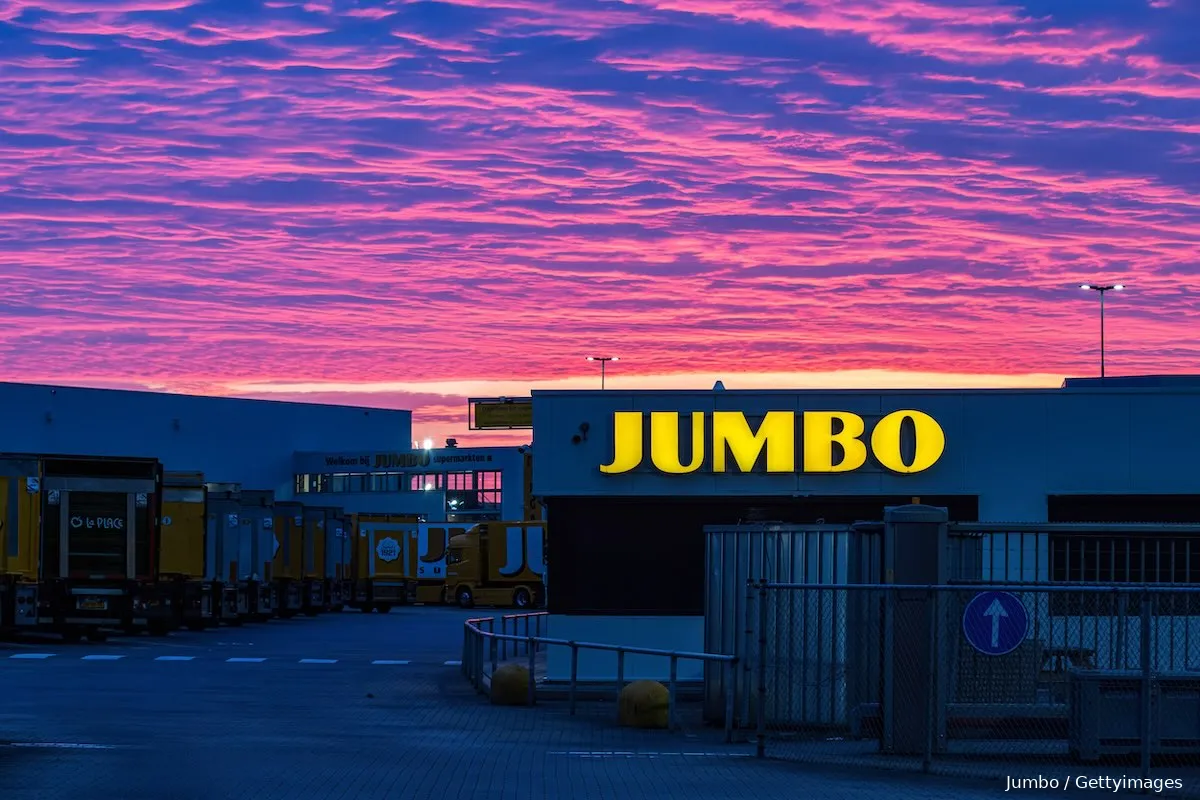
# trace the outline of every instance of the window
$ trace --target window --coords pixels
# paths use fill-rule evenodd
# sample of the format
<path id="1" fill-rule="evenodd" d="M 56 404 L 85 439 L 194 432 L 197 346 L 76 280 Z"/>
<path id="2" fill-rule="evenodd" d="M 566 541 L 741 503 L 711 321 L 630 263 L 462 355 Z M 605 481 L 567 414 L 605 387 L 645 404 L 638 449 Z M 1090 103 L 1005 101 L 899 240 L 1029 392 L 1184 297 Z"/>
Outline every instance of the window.
<path id="1" fill-rule="evenodd" d="M 1050 578 L 1052 582 L 1104 584 L 1167 584 L 1194 585 L 1200 581 L 1200 537 L 1187 536 L 1129 535 L 1098 536 L 1061 534 L 1050 537 Z M 1050 594 L 1050 613 L 1057 616 L 1100 615 L 1137 615 L 1141 613 L 1141 598 L 1135 595 L 1118 596 L 1086 591 L 1078 594 Z M 1155 614 L 1192 615 L 1200 614 L 1200 596 L 1193 594 L 1157 595 Z"/>

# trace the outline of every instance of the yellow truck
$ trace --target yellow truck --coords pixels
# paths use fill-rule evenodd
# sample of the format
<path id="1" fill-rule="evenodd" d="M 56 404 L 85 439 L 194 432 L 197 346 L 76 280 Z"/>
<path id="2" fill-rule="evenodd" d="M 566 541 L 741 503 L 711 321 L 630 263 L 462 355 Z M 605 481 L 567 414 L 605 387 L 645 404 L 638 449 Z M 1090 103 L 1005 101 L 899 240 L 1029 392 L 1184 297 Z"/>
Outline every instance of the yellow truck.
<path id="1" fill-rule="evenodd" d="M 293 617 L 304 610 L 303 554 L 304 550 L 304 508 L 301 503 L 293 501 L 276 501 L 273 508 L 274 519 L 273 528 L 278 545 L 273 554 L 271 575 L 274 592 L 276 613 L 282 618 Z"/>
<path id="2" fill-rule="evenodd" d="M 0 632 L 12 633 L 35 628 L 38 623 L 38 576 L 40 493 L 38 483 L 39 470 L 36 458 L 0 457 Z"/>
<path id="3" fill-rule="evenodd" d="M 450 538 L 446 561 L 445 602 L 455 602 L 464 609 L 477 604 L 529 608 L 542 603 L 544 597 L 545 547 L 545 522 L 484 522 Z"/>
<path id="4" fill-rule="evenodd" d="M 437 523 L 420 523 L 417 527 L 417 601 L 426 604 L 437 604 L 446 602 L 446 584 L 447 554 L 450 539 L 455 536 L 465 534 L 470 526 L 459 523 L 435 522 Z"/>
<path id="5" fill-rule="evenodd" d="M 216 625 L 214 582 L 205 579 L 207 496 L 203 474 L 196 472 L 165 472 L 164 477 L 161 529 L 162 535 L 158 576 L 161 591 L 168 593 L 172 601 L 168 607 L 174 612 L 171 627 L 182 625 L 194 631 Z"/>
<path id="6" fill-rule="evenodd" d="M 350 574 L 352 586 L 349 605 L 367 613 L 374 611 L 387 614 L 393 606 L 415 603 L 417 599 L 417 539 L 418 517 L 409 515 L 360 513 L 351 515 L 348 521 L 353 539 L 351 553 Z"/>

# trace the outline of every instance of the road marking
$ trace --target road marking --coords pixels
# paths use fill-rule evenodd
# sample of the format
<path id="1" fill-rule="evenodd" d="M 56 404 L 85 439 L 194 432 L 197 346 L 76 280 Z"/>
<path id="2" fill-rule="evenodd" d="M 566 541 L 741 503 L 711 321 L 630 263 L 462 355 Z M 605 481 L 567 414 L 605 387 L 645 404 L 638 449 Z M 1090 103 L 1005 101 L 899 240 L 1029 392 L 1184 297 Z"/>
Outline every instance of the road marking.
<path id="1" fill-rule="evenodd" d="M 337 663 L 337 659 L 300 659 L 298 663 L 305 664 L 332 664 Z"/>
<path id="2" fill-rule="evenodd" d="M 676 757 L 737 758 L 748 758 L 753 755 L 749 753 L 706 752 L 664 752 L 606 751 L 550 751 L 549 755 L 555 755 L 586 758 L 651 758 Z"/>
<path id="3" fill-rule="evenodd" d="M 159 656 L 153 660 L 160 661 L 189 661 L 194 660 L 195 656 Z"/>
<path id="4" fill-rule="evenodd" d="M 84 655 L 81 660 L 108 661 L 117 661 L 125 657 L 122 655 Z"/>
<path id="5" fill-rule="evenodd" d="M 375 660 L 370 663 L 377 665 L 409 665 L 411 662 L 407 660 Z"/>
<path id="6" fill-rule="evenodd" d="M 260 663 L 265 661 L 265 658 L 230 658 L 226 659 L 226 663 Z"/>
<path id="7" fill-rule="evenodd" d="M 11 659 L 45 659 L 53 657 L 56 654 L 48 653 L 22 653 L 18 654 L 14 654 L 9 657 Z"/>
<path id="8" fill-rule="evenodd" d="M 15 747 L 59 749 L 116 749 L 115 745 L 103 745 L 80 743 L 55 743 L 11 742 L 6 746 Z"/>
<path id="9" fill-rule="evenodd" d="M 461 666 L 462 664 L 461 660 L 448 660 L 444 662 L 444 666 Z"/>

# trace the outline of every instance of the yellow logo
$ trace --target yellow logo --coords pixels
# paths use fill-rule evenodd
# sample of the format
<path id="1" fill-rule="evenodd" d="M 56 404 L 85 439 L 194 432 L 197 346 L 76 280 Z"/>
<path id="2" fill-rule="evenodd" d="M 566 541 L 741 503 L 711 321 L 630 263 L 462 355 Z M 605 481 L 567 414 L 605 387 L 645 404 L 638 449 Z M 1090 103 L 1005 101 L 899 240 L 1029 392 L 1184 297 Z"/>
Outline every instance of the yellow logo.
<path id="1" fill-rule="evenodd" d="M 615 412 L 613 419 L 614 440 L 612 461 L 599 467 L 603 474 L 622 474 L 641 466 L 648 448 L 653 469 L 664 474 L 686 474 L 700 471 L 707 462 L 712 473 L 753 472 L 762 459 L 767 473 L 796 473 L 798 455 L 801 460 L 800 471 L 807 473 L 847 473 L 864 467 L 870 455 L 884 468 L 899 474 L 919 473 L 937 464 L 945 449 L 945 435 L 937 421 L 923 411 L 897 410 L 878 420 L 866 440 L 866 421 L 858 414 L 842 411 L 770 411 L 765 413 L 755 429 L 742 411 L 691 412 L 686 462 L 680 446 L 681 414 L 677 412 L 650 412 L 648 436 L 643 412 Z M 903 427 L 907 421 L 913 428 L 914 450 L 906 459 L 903 444 Z M 797 449 L 797 422 L 799 417 L 802 446 Z M 706 459 L 706 444 L 711 441 L 711 459 Z"/>

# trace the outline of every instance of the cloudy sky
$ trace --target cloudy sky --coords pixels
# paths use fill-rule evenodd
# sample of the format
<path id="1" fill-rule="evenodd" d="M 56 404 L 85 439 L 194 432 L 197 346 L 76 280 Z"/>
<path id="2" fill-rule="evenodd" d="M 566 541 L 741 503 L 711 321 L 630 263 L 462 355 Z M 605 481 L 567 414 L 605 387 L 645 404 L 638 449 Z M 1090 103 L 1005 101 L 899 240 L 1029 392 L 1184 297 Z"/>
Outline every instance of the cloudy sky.
<path id="1" fill-rule="evenodd" d="M 413 407 L 416 435 L 480 443 L 498 440 L 464 436 L 467 395 L 520 394 L 541 386 L 599 386 L 589 354 L 621 356 L 609 373 L 609 387 L 705 386 L 722 377 L 727 387 L 1045 385 L 1098 370 L 1098 298 L 1075 287 L 1084 280 L 1123 281 L 1131 288 L 1108 302 L 1109 373 L 1200 371 L 1200 2 L 1189 0 L 1036 0 L 1014 4 L 928 0 L 464 0 L 407 3 L 330 0 L 0 0 L 0 373 L 3 379 Z"/>

